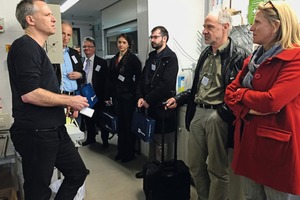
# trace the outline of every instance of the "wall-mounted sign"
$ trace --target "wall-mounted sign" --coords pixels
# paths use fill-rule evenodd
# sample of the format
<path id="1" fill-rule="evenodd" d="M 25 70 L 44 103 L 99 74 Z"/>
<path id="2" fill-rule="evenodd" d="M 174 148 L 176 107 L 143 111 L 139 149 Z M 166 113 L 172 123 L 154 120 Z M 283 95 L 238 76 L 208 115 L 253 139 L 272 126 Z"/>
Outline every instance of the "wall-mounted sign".
<path id="1" fill-rule="evenodd" d="M 249 24 L 253 24 L 256 11 L 257 11 L 258 4 L 263 1 L 259 0 L 249 0 L 248 13 L 248 22 Z"/>

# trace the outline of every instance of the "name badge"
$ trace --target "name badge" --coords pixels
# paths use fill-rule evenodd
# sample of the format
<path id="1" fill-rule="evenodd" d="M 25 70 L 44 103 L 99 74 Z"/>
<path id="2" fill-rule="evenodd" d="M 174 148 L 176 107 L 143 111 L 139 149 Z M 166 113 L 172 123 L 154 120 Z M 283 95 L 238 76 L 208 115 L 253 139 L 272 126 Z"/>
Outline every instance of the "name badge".
<path id="1" fill-rule="evenodd" d="M 99 72 L 101 68 L 100 64 L 99 66 L 98 64 L 95 69 L 95 71 Z"/>
<path id="2" fill-rule="evenodd" d="M 118 79 L 123 82 L 124 82 L 125 78 L 124 76 L 120 75 L 119 74 Z"/>
<path id="3" fill-rule="evenodd" d="M 202 79 L 201 83 L 205 86 L 207 86 L 207 85 L 209 81 L 209 79 L 208 78 L 204 76 Z"/>
<path id="4" fill-rule="evenodd" d="M 78 61 L 74 55 L 70 57 L 72 58 L 72 59 L 75 64 L 79 63 L 78 62 Z"/>
<path id="5" fill-rule="evenodd" d="M 156 65 L 152 64 L 151 66 L 151 70 L 154 71 L 156 70 Z"/>

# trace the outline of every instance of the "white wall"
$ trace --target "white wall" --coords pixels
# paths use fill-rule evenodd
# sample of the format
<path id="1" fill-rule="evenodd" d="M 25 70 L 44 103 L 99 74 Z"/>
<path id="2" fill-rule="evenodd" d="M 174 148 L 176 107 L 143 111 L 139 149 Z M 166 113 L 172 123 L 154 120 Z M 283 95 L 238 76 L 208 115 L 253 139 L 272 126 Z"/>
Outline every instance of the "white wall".
<path id="1" fill-rule="evenodd" d="M 291 5 L 291 6 L 296 12 L 298 16 L 298 21 L 300 24 L 300 13 L 299 0 L 284 0 Z"/>
<path id="2" fill-rule="evenodd" d="M 148 49 L 149 43 L 150 42 L 147 42 L 149 38 L 148 21 L 148 0 L 137 0 L 137 20 L 138 28 L 137 26 L 138 34 L 138 47 L 139 59 L 141 60 L 143 67 L 144 65 L 146 60 L 149 52 L 149 47 Z"/>
<path id="3" fill-rule="evenodd" d="M 198 37 L 197 32 L 202 31 L 202 27 L 205 15 L 204 9 L 205 7 L 205 0 L 188 0 L 188 4 L 186 0 L 152 0 L 148 2 L 148 17 L 149 21 L 148 30 L 148 37 L 152 28 L 158 25 L 165 26 L 169 32 L 169 38 L 168 45 L 176 54 L 178 58 L 180 70 L 178 73 L 185 76 L 185 88 L 190 88 L 192 81 L 192 72 L 189 70 L 182 71 L 181 69 L 187 68 L 191 68 L 197 61 L 200 53 L 198 49 L 198 42 L 197 44 Z"/>

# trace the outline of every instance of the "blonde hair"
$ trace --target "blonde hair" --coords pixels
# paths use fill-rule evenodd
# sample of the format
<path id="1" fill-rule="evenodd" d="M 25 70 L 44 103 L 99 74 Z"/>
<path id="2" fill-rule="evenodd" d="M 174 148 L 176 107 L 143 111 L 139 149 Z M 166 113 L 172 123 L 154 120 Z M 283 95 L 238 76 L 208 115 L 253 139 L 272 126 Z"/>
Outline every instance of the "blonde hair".
<path id="1" fill-rule="evenodd" d="M 277 35 L 275 38 L 276 42 L 280 44 L 282 48 L 294 48 L 296 43 L 296 45 L 300 45 L 300 27 L 299 25 L 297 16 L 295 12 L 289 4 L 283 1 L 275 1 L 271 3 L 267 2 L 268 3 L 260 3 L 258 6 L 258 10 L 262 12 L 265 17 L 270 23 L 270 24 L 274 24 L 276 21 L 280 21 L 280 26 L 278 30 Z"/>

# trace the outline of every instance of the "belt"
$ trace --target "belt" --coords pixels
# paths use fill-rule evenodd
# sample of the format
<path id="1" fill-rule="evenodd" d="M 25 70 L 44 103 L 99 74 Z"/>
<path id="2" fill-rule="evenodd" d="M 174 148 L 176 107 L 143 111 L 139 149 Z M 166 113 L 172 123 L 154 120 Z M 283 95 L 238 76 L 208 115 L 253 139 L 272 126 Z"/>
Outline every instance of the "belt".
<path id="1" fill-rule="evenodd" d="M 75 95 L 75 92 L 61 91 L 62 94 L 70 95 L 71 96 Z"/>
<path id="2" fill-rule="evenodd" d="M 58 127 L 51 127 L 53 128 L 49 128 L 37 129 L 32 130 L 35 132 L 49 132 L 54 131 L 58 129 Z"/>
<path id="3" fill-rule="evenodd" d="M 49 127 L 51 128 L 46 128 L 34 129 L 20 128 L 15 128 L 19 131 L 34 132 L 48 132 L 55 131 L 60 127 Z"/>
<path id="4" fill-rule="evenodd" d="M 199 107 L 205 109 L 217 109 L 217 106 L 219 105 L 212 105 L 202 104 L 198 104 Z"/>

